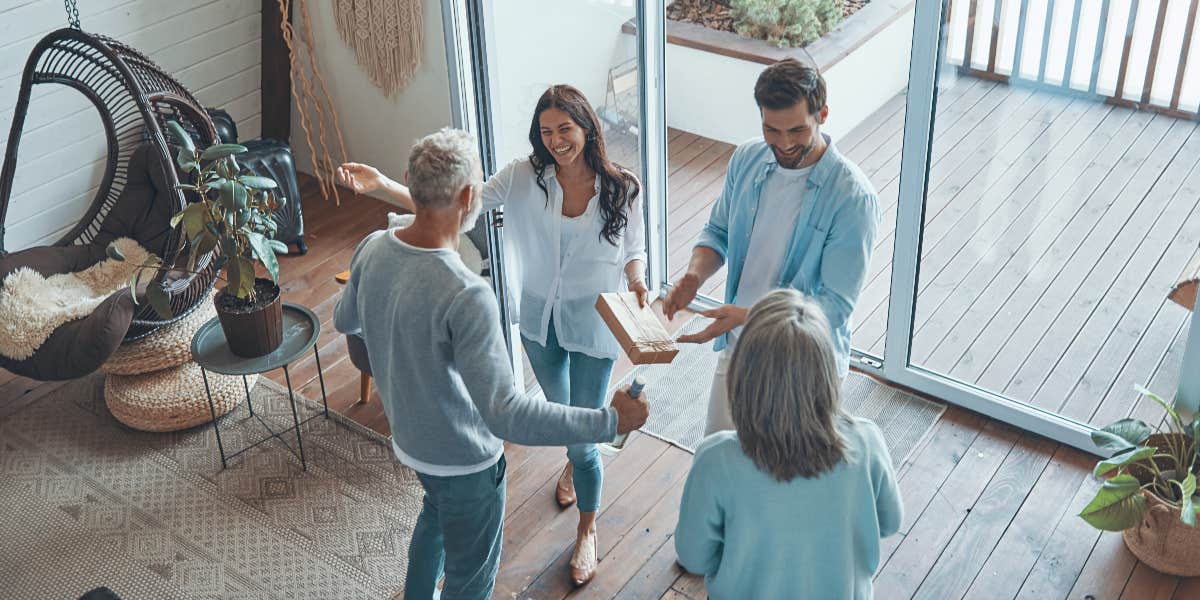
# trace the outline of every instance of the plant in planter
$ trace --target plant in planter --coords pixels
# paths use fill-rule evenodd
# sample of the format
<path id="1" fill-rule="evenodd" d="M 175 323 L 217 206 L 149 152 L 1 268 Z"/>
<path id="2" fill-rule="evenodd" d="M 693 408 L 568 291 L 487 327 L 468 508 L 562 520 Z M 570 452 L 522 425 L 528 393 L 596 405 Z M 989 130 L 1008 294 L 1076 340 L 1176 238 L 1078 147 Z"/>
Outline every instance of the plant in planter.
<path id="1" fill-rule="evenodd" d="M 844 0 L 732 0 L 730 4 L 735 31 L 742 36 L 764 39 L 781 47 L 808 45 L 843 23 Z"/>
<path id="2" fill-rule="evenodd" d="M 287 200 L 273 191 L 278 187 L 274 180 L 241 171 L 235 156 L 247 150 L 238 144 L 217 144 L 202 150 L 196 149 L 191 138 L 178 123 L 171 121 L 166 125 L 179 149 L 177 160 L 180 169 L 190 175 L 191 182 L 178 186 L 198 198 L 171 219 L 171 227 L 182 227 L 189 243 L 189 256 L 186 268 L 175 266 L 170 269 L 184 274 L 195 273 L 197 258 L 218 251 L 214 266 L 223 273 L 217 278 L 226 284 L 214 299 L 221 324 L 232 351 L 240 356 L 253 357 L 265 355 L 277 348 L 282 340 L 282 310 L 278 280 L 279 265 L 275 254 L 287 254 L 287 245 L 273 239 L 277 226 L 271 214 Z M 163 318 L 169 318 L 171 311 L 166 291 L 157 285 L 147 285 L 144 298 Z M 129 286 L 138 291 L 162 265 L 154 261 L 135 272 Z M 256 264 L 262 264 L 270 279 L 256 277 Z M 109 256 L 120 259 L 119 253 L 110 245 Z"/>
<path id="3" fill-rule="evenodd" d="M 1140 385 L 1137 391 L 1161 406 L 1167 415 L 1164 426 L 1152 427 L 1137 419 L 1126 418 L 1094 432 L 1091 437 L 1098 447 L 1115 451 L 1113 456 L 1096 464 L 1093 474 L 1105 480 L 1094 498 L 1081 512 L 1079 516 L 1097 529 L 1122 532 L 1127 546 L 1138 558 L 1156 570 L 1180 576 L 1200 576 L 1200 529 L 1196 528 L 1197 513 L 1200 509 L 1200 498 L 1196 497 L 1199 445 L 1200 421 L 1188 415 L 1187 423 L 1171 404 Z"/>

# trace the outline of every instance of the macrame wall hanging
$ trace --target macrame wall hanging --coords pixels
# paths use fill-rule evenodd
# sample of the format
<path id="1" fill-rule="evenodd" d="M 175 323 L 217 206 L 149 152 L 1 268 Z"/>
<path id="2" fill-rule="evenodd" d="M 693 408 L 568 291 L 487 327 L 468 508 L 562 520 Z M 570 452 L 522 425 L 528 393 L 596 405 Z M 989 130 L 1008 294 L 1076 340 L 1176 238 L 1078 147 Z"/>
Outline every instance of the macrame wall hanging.
<path id="1" fill-rule="evenodd" d="M 390 97 L 409 82 L 419 66 L 423 41 L 422 0 L 334 0 L 334 9 L 337 30 L 343 41 L 353 49 L 357 62 L 366 72 L 372 83 Z"/>
<path id="2" fill-rule="evenodd" d="M 288 18 L 293 0 L 277 0 L 282 16 L 282 34 L 289 53 L 291 77 L 291 94 L 294 99 L 300 123 L 313 164 L 314 175 L 318 182 L 323 197 L 327 200 L 332 196 L 340 207 L 340 197 L 333 178 L 334 169 L 346 160 L 347 155 L 342 137 L 339 118 L 318 65 L 312 32 L 310 15 L 305 0 L 294 0 L 299 9 L 302 27 L 301 49 L 295 43 L 295 31 Z M 335 157 L 326 136 L 326 112 L 331 118 L 331 128 L 336 139 L 337 153 Z M 312 128 L 317 128 L 317 138 L 314 144 Z M 307 68 L 300 50 L 308 57 Z M 314 82 L 320 91 L 320 96 L 314 91 Z"/>

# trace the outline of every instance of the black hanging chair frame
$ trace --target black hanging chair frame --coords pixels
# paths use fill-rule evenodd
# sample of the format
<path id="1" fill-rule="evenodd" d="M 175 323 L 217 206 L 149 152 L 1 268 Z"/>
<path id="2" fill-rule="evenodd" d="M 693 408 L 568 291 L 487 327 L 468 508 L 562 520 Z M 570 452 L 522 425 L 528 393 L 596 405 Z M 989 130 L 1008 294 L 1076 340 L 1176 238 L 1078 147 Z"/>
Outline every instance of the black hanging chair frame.
<path id="1" fill-rule="evenodd" d="M 50 33 L 36 45 L 25 65 L 0 179 L 0 256 L 5 255 L 5 224 L 17 163 L 18 149 L 34 85 L 55 84 L 69 87 L 83 94 L 95 106 L 104 127 L 108 151 L 104 175 L 85 217 L 52 245 L 91 244 L 101 231 L 103 220 L 120 199 L 127 182 L 130 158 L 138 147 L 148 143 L 163 166 L 170 191 L 159 190 L 159 198 L 170 197 L 172 215 L 184 210 L 190 199 L 176 186 L 180 183 L 172 149 L 163 133 L 167 122 L 174 119 L 186 129 L 198 147 L 205 148 L 218 140 L 215 128 L 206 111 L 191 93 L 142 53 L 114 39 L 66 27 Z M 135 340 L 190 313 L 202 301 L 206 301 L 215 282 L 214 252 L 198 258 L 193 275 L 170 271 L 177 265 L 185 265 L 188 251 L 186 236 L 174 228 L 165 236 L 161 247 L 146 249 L 162 258 L 164 267 L 157 272 L 155 281 L 167 289 L 174 318 L 162 320 L 148 304 L 140 306 L 124 339 Z"/>

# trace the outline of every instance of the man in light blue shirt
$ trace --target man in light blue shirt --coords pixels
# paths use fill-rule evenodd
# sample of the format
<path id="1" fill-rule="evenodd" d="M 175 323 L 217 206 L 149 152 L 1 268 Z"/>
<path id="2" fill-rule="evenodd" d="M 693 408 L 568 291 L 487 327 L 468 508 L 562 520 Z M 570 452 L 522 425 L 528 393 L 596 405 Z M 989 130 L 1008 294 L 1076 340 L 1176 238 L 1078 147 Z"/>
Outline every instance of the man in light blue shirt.
<path id="1" fill-rule="evenodd" d="M 794 288 L 814 300 L 822 308 L 830 324 L 840 376 L 844 378 L 849 368 L 851 315 L 860 292 L 873 249 L 880 216 L 877 195 L 867 177 L 835 148 L 830 137 L 819 132 L 828 115 L 825 82 L 816 69 L 789 58 L 766 68 L 756 83 L 755 96 L 762 118 L 763 138 L 741 144 L 732 155 L 723 187 L 693 253 L 686 273 L 675 283 L 663 306 L 669 319 L 693 301 L 701 285 L 723 266 L 729 267 L 724 306 L 701 313 L 715 320 L 698 334 L 679 337 L 680 342 L 703 343 L 716 338 L 715 349 L 722 352 L 713 381 L 705 433 L 733 429 L 725 388 L 725 376 L 736 338 L 751 306 L 773 288 Z"/>

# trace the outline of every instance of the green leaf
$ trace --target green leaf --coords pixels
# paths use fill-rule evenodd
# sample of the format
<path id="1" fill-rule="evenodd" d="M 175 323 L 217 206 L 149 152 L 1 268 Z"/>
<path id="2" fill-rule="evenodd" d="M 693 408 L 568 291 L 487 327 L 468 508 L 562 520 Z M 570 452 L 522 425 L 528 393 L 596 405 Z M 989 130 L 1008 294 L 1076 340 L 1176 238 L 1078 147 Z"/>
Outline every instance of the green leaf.
<path id="1" fill-rule="evenodd" d="M 168 132 L 174 139 L 175 143 L 194 155 L 196 149 L 193 141 L 191 137 L 181 125 L 176 120 L 171 120 L 166 123 Z"/>
<path id="2" fill-rule="evenodd" d="M 237 180 L 249 188 L 258 190 L 265 189 L 273 189 L 278 187 L 276 182 L 273 179 L 265 177 L 250 175 L 240 175 Z"/>
<path id="3" fill-rule="evenodd" d="M 235 291 L 235 295 L 240 299 L 245 299 L 249 297 L 253 290 L 255 277 L 254 263 L 245 257 L 240 256 L 231 259 L 229 264 L 231 269 L 236 265 L 237 279 L 230 284 L 236 284 Z"/>
<path id="4" fill-rule="evenodd" d="M 117 248 L 115 244 L 111 243 L 106 247 L 106 254 L 110 259 L 118 261 L 124 261 L 127 259 L 122 252 Z"/>
<path id="5" fill-rule="evenodd" d="M 220 205 L 228 211 L 236 211 L 246 208 L 247 202 L 247 189 L 242 185 L 233 181 L 226 181 L 215 186 L 219 191 L 219 197 Z"/>
<path id="6" fill-rule="evenodd" d="M 1179 416 L 1167 401 L 1143 386 L 1139 384 L 1134 386 L 1136 391 L 1158 403 L 1172 418 L 1176 425 L 1182 430 L 1183 426 Z"/>
<path id="7" fill-rule="evenodd" d="M 229 261 L 229 256 L 221 254 L 213 261 L 212 266 L 214 270 L 218 270 L 225 266 Z"/>
<path id="8" fill-rule="evenodd" d="M 278 282 L 278 275 L 279 267 L 277 259 L 266 237 L 259 233 L 251 232 L 247 236 L 253 249 L 254 253 L 263 264 L 267 270 L 273 281 Z"/>
<path id="9" fill-rule="evenodd" d="M 158 281 L 152 281 L 146 290 L 146 299 L 159 317 L 164 320 L 172 319 L 172 313 L 169 296 L 163 284 Z"/>
<path id="10" fill-rule="evenodd" d="M 1139 420 L 1127 418 L 1111 424 L 1099 430 L 1093 431 L 1091 435 L 1093 441 L 1098 447 L 1119 452 L 1130 450 L 1147 439 L 1152 431 L 1148 425 Z"/>
<path id="11" fill-rule="evenodd" d="M 215 160 L 236 154 L 247 152 L 247 147 L 237 144 L 216 144 L 205 149 L 201 155 L 201 159 L 210 161 Z"/>
<path id="12" fill-rule="evenodd" d="M 289 250 L 288 245 L 278 240 L 273 240 L 273 239 L 268 242 L 270 246 L 276 254 L 288 254 Z"/>
<path id="13" fill-rule="evenodd" d="M 177 163 L 184 172 L 190 172 L 199 168 L 199 164 L 197 161 L 197 157 L 194 149 L 184 148 L 181 147 L 176 157 Z"/>
<path id="14" fill-rule="evenodd" d="M 1173 482 L 1181 489 L 1181 520 L 1186 524 L 1192 527 L 1196 527 L 1196 518 L 1193 497 L 1196 491 L 1196 479 L 1195 474 L 1189 473 L 1182 483 L 1178 482 Z"/>
<path id="15" fill-rule="evenodd" d="M 1140 523 L 1146 511 L 1145 498 L 1141 493 L 1140 484 L 1136 478 L 1128 474 L 1122 474 L 1105 481 L 1093 500 L 1078 515 L 1095 528 L 1108 531 L 1122 531 Z"/>
<path id="16" fill-rule="evenodd" d="M 1134 462 L 1148 458 L 1154 455 L 1156 449 L 1152 447 L 1137 446 L 1131 451 L 1121 453 L 1114 456 L 1097 464 L 1093 472 L 1095 476 L 1102 476 L 1114 469 L 1128 464 Z"/>
<path id="17" fill-rule="evenodd" d="M 237 210 L 235 214 L 235 226 L 240 229 L 246 225 L 250 220 L 253 212 L 248 208 L 242 208 L 244 209 Z"/>
<path id="18" fill-rule="evenodd" d="M 171 228 L 177 228 L 181 221 L 184 225 L 185 236 L 189 239 L 193 239 L 203 230 L 208 222 L 208 208 L 203 202 L 196 202 L 188 205 L 181 211 L 173 216 L 170 221 Z"/>

